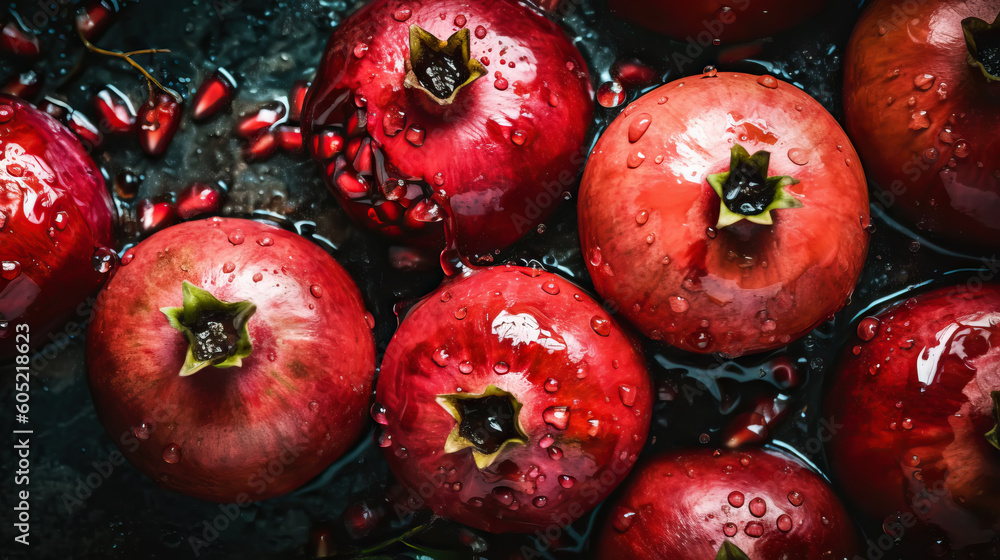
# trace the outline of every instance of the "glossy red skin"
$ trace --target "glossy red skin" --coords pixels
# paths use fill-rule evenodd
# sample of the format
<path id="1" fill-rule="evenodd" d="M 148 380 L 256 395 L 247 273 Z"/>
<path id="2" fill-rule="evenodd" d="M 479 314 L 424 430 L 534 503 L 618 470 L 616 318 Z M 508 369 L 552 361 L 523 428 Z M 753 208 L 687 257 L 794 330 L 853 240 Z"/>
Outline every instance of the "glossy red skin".
<path id="1" fill-rule="evenodd" d="M 1000 0 L 927 0 L 910 7 L 910 12 L 900 12 L 896 1 L 875 1 L 857 23 L 845 57 L 844 99 L 846 126 L 877 189 L 872 198 L 924 232 L 975 245 L 1000 247 L 1000 135 L 1000 82 L 988 83 L 980 70 L 967 65 L 968 52 L 960 20 L 974 16 L 991 23 L 1000 13 Z M 925 74 L 934 75 L 934 81 L 919 89 L 914 81 Z M 926 123 L 919 113 L 926 112 Z"/>
<path id="2" fill-rule="evenodd" d="M 833 491 L 822 478 L 797 459 L 780 452 L 760 449 L 738 451 L 705 449 L 683 450 L 660 456 L 638 467 L 623 490 L 608 509 L 609 517 L 597 535 L 596 559 L 614 558 L 680 560 L 702 560 L 715 558 L 724 541 L 729 540 L 754 560 L 829 560 L 851 558 L 858 549 L 853 523 Z M 750 513 L 751 501 L 758 498 L 764 501 L 766 509 L 762 518 Z M 754 521 L 763 525 L 762 536 L 754 538 L 745 533 L 746 526 Z M 792 521 L 791 529 L 785 533 L 776 525 L 781 515 L 788 515 Z M 733 491 L 743 493 L 744 503 L 734 508 L 728 499 Z M 799 492 L 803 501 L 796 507 L 789 499 L 790 492 Z M 726 523 L 736 524 L 736 533 L 730 537 L 724 533 Z M 631 526 L 622 517 L 633 512 Z"/>
<path id="3" fill-rule="evenodd" d="M 848 497 L 876 524 L 903 512 L 918 517 L 902 536 L 905 550 L 926 550 L 939 537 L 955 551 L 989 542 L 1000 534 L 1000 451 L 990 446 L 983 435 L 995 425 L 990 391 L 1000 390 L 1000 348 L 994 342 L 1000 334 L 1000 288 L 991 284 L 977 289 L 951 287 L 916 296 L 880 314 L 881 325 L 870 343 L 852 336 L 830 383 L 825 416 L 841 427 L 829 444 L 831 464 Z M 978 315 L 987 326 L 967 331 L 965 327 L 938 337 L 953 325 L 970 324 L 969 317 Z M 921 365 L 919 359 L 932 357 L 928 349 L 942 347 L 940 360 Z M 963 360 L 952 353 L 965 352 L 969 359 Z M 975 342 L 976 332 L 987 339 Z M 911 463 L 914 454 L 919 462 Z"/>
<path id="4" fill-rule="evenodd" d="M 627 108 L 606 130 L 591 153 L 581 184 L 579 212 L 581 242 L 596 291 L 616 304 L 624 316 L 648 336 L 688 351 L 737 355 L 777 348 L 808 332 L 843 306 L 860 273 L 867 250 L 868 200 L 864 175 L 854 151 L 839 125 L 817 102 L 797 88 L 769 77 L 775 89 L 761 85 L 757 76 L 720 72 L 716 78 L 685 78 L 652 91 Z M 720 200 L 706 180 L 707 175 L 728 170 L 733 141 L 753 153 L 761 149 L 771 152 L 769 175 L 791 175 L 801 182 L 787 188 L 805 207 L 772 211 L 773 226 L 762 226 L 744 221 L 717 232 L 713 240 L 707 230 L 717 224 Z M 652 122 L 635 144 L 629 141 L 629 127 L 647 116 Z M 791 149 L 808 150 L 808 164 L 796 166 L 787 155 Z M 630 167 L 641 153 L 646 157 L 637 167 Z M 648 212 L 646 224 L 640 224 L 639 212 Z"/>
<path id="5" fill-rule="evenodd" d="M 291 491 L 320 473 L 352 445 L 366 424 L 375 365 L 374 344 L 359 291 L 345 271 L 323 250 L 294 233 L 249 220 L 216 218 L 180 224 L 159 232 L 125 253 L 122 265 L 104 290 L 94 312 L 87 337 L 89 381 L 97 412 L 106 430 L 131 463 L 162 486 L 202 499 L 223 502 L 265 499 Z M 248 324 L 253 351 L 240 368 L 207 368 L 188 377 L 178 376 L 188 346 L 184 336 L 169 325 L 160 308 L 180 306 L 182 280 L 188 280 L 224 301 L 252 300 L 258 307 Z M 173 443 L 181 447 L 181 461 L 170 464 L 163 459 L 164 449 Z M 147 440 L 140 440 L 133 430 L 144 422 L 152 426 Z M 238 230 L 245 238 L 239 245 L 229 241 Z M 319 299 L 311 293 L 311 285 L 323 288 Z M 268 237 L 274 244 L 260 245 Z"/>
<path id="6" fill-rule="evenodd" d="M 519 267 L 499 267 L 479 270 L 442 286 L 409 312 L 390 343 L 382 363 L 375 399 L 386 409 L 385 436 L 392 438 L 384 454 L 397 478 L 419 495 L 436 514 L 491 532 L 525 532 L 565 525 L 594 507 L 623 480 L 644 445 L 649 428 L 652 394 L 643 356 L 626 334 L 612 320 L 609 337 L 601 336 L 590 325 L 594 316 L 610 319 L 607 313 L 578 287 L 555 275 Z M 448 455 L 442 448 L 456 421 L 434 398 L 460 391 L 481 394 L 491 383 L 513 394 L 523 405 L 519 416 L 529 441 L 525 444 L 506 447 L 488 469 L 479 471 L 468 448 Z M 519 342 L 493 334 L 492 323 L 503 310 L 512 315 L 529 314 L 566 349 L 549 351 L 537 342 Z M 570 418 L 564 431 L 543 422 L 543 411 L 552 406 L 568 406 Z M 493 498 L 494 489 L 510 488 L 518 506 L 506 507 Z M 635 401 L 630 408 L 619 397 L 619 385 L 634 386 Z M 438 366 L 432 357 L 442 348 L 449 354 L 445 367 Z M 570 475 L 577 481 L 568 489 L 559 484 L 559 475 Z M 509 365 L 509 373 L 499 374 L 493 368 L 500 361 Z M 552 393 L 543 387 L 550 377 L 560 384 Z M 547 434 L 556 440 L 548 449 L 538 445 Z M 467 360 L 475 369 L 463 375 L 458 366 Z M 542 289 L 551 282 L 560 290 L 554 296 Z M 598 421 L 598 434 L 590 436 L 590 418 Z M 558 448 L 564 453 L 558 460 L 549 456 L 549 449 Z M 543 508 L 532 504 L 539 496 L 546 499 Z M 463 320 L 455 317 L 462 308 L 468 313 Z M 530 476 L 534 466 L 540 476 Z M 458 492 L 451 485 L 461 483 Z"/>
<path id="7" fill-rule="evenodd" d="M 5 223 L 0 229 L 0 260 L 20 263 L 20 275 L 11 280 L 0 278 L 0 319 L 13 325 L 26 322 L 30 328 L 30 337 L 35 347 L 50 342 L 48 334 L 59 327 L 89 295 L 102 285 L 107 276 L 96 271 L 90 261 L 96 248 L 114 246 L 113 224 L 115 215 L 111 199 L 100 172 L 77 138 L 59 122 L 22 100 L 0 94 L 0 106 L 13 107 L 13 116 L 0 124 L 0 153 L 3 169 L 7 170 L 13 156 L 9 151 L 14 145 L 24 149 L 24 154 L 19 157 L 24 172 L 19 182 L 7 172 L 0 181 L 0 207 Z M 6 344 L 0 352 L 0 359 L 12 357 L 13 345 Z M 26 161 L 39 165 L 43 175 L 33 171 Z M 57 227 L 57 221 L 65 225 L 62 230 Z M 87 316 L 82 315 L 77 318 L 82 322 Z"/>
<path id="8" fill-rule="evenodd" d="M 139 110 L 138 118 L 140 125 L 139 137 L 141 146 L 144 152 L 152 156 L 159 156 L 164 153 L 178 130 L 182 116 L 182 104 L 171 96 L 163 92 L 158 92 L 149 98 Z"/>
<path id="9" fill-rule="evenodd" d="M 686 40 L 708 48 L 716 38 L 724 42 L 737 42 L 765 37 L 791 28 L 807 18 L 821 11 L 826 4 L 826 0 L 801 1 L 797 0 L 610 0 L 609 4 L 613 13 L 632 22 L 682 41 Z"/>
<path id="10" fill-rule="evenodd" d="M 400 201 L 380 203 L 393 207 L 374 214 L 371 197 L 347 198 L 336 186 L 334 167 L 338 158 L 322 160 L 328 185 L 354 217 L 372 229 L 412 244 L 441 245 L 442 228 L 437 222 L 410 224 L 396 216 L 434 191 L 449 200 L 459 249 L 471 257 L 508 246 L 547 217 L 562 200 L 562 193 L 572 189 L 577 171 L 585 160 L 584 141 L 593 110 L 593 92 L 587 68 L 580 54 L 559 27 L 529 7 L 511 0 L 490 0 L 472 3 L 462 0 L 430 0 L 409 7 L 413 12 L 402 22 L 394 17 L 401 4 L 394 0 L 378 0 L 361 9 L 334 30 L 307 100 L 301 124 L 307 148 L 326 126 L 343 126 L 343 111 L 333 111 L 343 101 L 353 115 L 358 100 L 367 125 L 354 136 L 371 138 L 378 154 L 384 154 L 386 171 L 375 175 L 412 179 L 413 191 Z M 404 87 L 405 59 L 409 57 L 408 27 L 415 24 L 444 40 L 459 30 L 457 16 L 465 17 L 464 27 L 470 30 L 471 57 L 482 60 L 488 74 L 460 90 L 451 106 L 442 110 L 424 92 Z M 417 124 L 427 132 L 422 147 L 407 142 L 405 129 L 390 137 L 383 128 L 383 115 L 395 106 L 406 113 L 406 127 Z M 523 146 L 510 140 L 517 129 L 527 133 Z M 509 86 L 502 90 L 495 86 L 498 71 Z M 369 45 L 361 59 L 354 55 L 356 45 Z M 377 191 L 382 181 L 371 179 L 368 192 Z M 486 29 L 485 38 L 477 38 L 477 28 Z"/>

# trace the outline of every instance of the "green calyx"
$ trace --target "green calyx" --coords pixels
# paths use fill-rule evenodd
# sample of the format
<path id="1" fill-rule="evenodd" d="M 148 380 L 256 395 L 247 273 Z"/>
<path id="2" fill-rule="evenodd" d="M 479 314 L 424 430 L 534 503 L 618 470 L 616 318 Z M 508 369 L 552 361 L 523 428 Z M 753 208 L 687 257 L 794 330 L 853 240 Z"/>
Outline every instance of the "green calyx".
<path id="1" fill-rule="evenodd" d="M 406 74 L 404 86 L 422 91 L 437 104 L 443 106 L 451 105 L 459 91 L 479 78 L 487 74 L 486 68 L 476 59 L 471 57 L 470 34 L 468 27 L 453 33 L 445 42 L 417 25 L 411 25 L 409 29 L 409 39 L 410 55 L 406 60 Z"/>
<path id="2" fill-rule="evenodd" d="M 991 24 L 981 19 L 973 17 L 963 19 L 962 26 L 968 50 L 967 60 L 970 65 L 980 70 L 988 82 L 1000 82 L 1000 13 Z"/>
<path id="3" fill-rule="evenodd" d="M 785 187 L 799 183 L 798 179 L 788 176 L 767 176 L 770 153 L 762 150 L 751 155 L 737 143 L 731 150 L 730 171 L 709 175 L 706 179 L 721 200 L 719 218 L 715 229 L 724 228 L 745 219 L 750 222 L 763 225 L 773 225 L 771 210 L 798 208 L 804 206 L 801 202 L 786 191 Z"/>
<path id="4" fill-rule="evenodd" d="M 717 554 L 714 560 L 750 560 L 749 556 L 738 547 L 730 541 L 724 541 Z"/>
<path id="5" fill-rule="evenodd" d="M 189 343 L 184 363 L 180 371 L 180 376 L 189 376 L 209 366 L 218 368 L 241 367 L 243 358 L 249 357 L 253 349 L 248 330 L 248 321 L 256 311 L 256 305 L 249 301 L 233 302 L 223 302 L 207 291 L 184 280 L 182 288 L 183 302 L 181 307 L 165 307 L 160 309 L 172 327 L 184 334 Z"/>
<path id="6" fill-rule="evenodd" d="M 1000 391 L 992 391 L 991 395 L 993 402 L 994 418 L 996 422 L 994 426 L 985 436 L 988 442 L 1000 451 Z"/>

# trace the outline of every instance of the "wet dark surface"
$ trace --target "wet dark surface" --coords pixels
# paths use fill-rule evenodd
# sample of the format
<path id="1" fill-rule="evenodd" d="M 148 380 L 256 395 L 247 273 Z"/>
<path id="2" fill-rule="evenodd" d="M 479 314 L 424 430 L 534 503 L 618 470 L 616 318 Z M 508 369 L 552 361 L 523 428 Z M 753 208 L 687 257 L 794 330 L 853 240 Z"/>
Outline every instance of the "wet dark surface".
<path id="1" fill-rule="evenodd" d="M 378 348 L 384 349 L 396 324 L 393 305 L 426 295 L 442 278 L 435 259 L 418 258 L 352 226 L 325 187 L 312 161 L 280 152 L 265 160 L 247 164 L 233 130 L 238 117 L 287 96 L 294 81 L 311 78 L 330 30 L 354 8 L 343 1 L 257 2 L 246 0 L 129 2 L 98 45 L 116 51 L 166 47 L 171 53 L 136 57 L 158 78 L 185 97 L 188 106 L 178 134 L 162 159 L 144 156 L 134 136 L 105 135 L 104 145 L 92 153 L 112 178 L 131 173 L 140 183 L 134 197 L 117 196 L 125 247 L 146 235 L 136 210 L 145 204 L 171 201 L 196 181 L 218 186 L 226 192 L 221 214 L 270 220 L 308 235 L 332 252 L 357 280 L 376 319 Z M 318 550 L 351 552 L 403 534 L 427 521 L 427 515 L 396 516 L 384 497 L 398 494 L 370 434 L 320 477 L 290 495 L 243 507 L 206 503 L 162 490 L 123 461 L 96 418 L 87 387 L 82 338 L 56 334 L 52 345 L 36 358 L 32 387 L 31 558 L 314 558 Z M 822 420 L 818 406 L 824 376 L 858 320 L 905 291 L 965 280 L 996 260 L 984 255 L 961 257 L 913 237 L 880 212 L 874 212 L 869 262 L 850 303 L 833 319 L 782 352 L 730 361 L 712 357 L 693 358 L 648 341 L 647 354 L 660 396 L 647 454 L 676 445 L 719 446 L 727 422 L 759 400 L 776 399 L 787 406 L 787 417 L 773 431 L 774 445 L 793 450 L 825 470 L 826 463 L 817 436 Z M 729 47 L 674 42 L 609 18 L 600 0 L 571 5 L 563 20 L 589 61 L 596 87 L 609 79 L 613 62 L 636 57 L 653 67 L 663 82 L 699 72 L 711 63 L 723 71 L 768 72 L 802 87 L 840 119 L 840 71 L 844 45 L 858 10 L 842 2 L 803 26 L 764 42 L 744 61 L 720 64 L 717 57 L 733 58 Z M 138 107 L 148 96 L 142 76 L 120 61 L 87 53 L 72 30 L 71 4 L 52 17 L 38 17 L 39 4 L 25 1 L 15 9 L 25 21 L 39 21 L 44 58 L 29 64 L 7 56 L 0 61 L 0 80 L 32 68 L 45 80 L 41 94 L 57 98 L 93 117 L 92 96 L 105 84 L 115 84 Z M 561 533 L 552 545 L 525 535 L 496 537 L 437 520 L 429 530 L 405 539 L 417 548 L 394 544 L 385 553 L 433 556 L 506 558 L 523 546 L 542 557 L 575 557 L 588 551 L 588 529 L 601 519 L 601 508 Z M 574 196 L 549 221 L 495 260 L 539 265 L 590 288 L 577 237 Z M 197 124 L 189 118 L 193 91 L 220 65 L 230 71 L 240 85 L 231 109 Z M 4 491 L 0 492 L 0 508 L 10 511 L 13 455 L 6 444 L 0 453 Z M 644 89 L 626 86 L 627 101 L 613 108 L 596 107 L 595 134 Z M 4 370 L 0 399 L 6 412 L 13 398 L 13 375 Z M 3 524 L 3 557 L 20 558 L 21 548 L 11 544 L 11 525 Z M 793 366 L 795 383 L 774 373 L 784 356 Z M 379 510 L 387 515 L 365 535 L 356 539 Z"/>

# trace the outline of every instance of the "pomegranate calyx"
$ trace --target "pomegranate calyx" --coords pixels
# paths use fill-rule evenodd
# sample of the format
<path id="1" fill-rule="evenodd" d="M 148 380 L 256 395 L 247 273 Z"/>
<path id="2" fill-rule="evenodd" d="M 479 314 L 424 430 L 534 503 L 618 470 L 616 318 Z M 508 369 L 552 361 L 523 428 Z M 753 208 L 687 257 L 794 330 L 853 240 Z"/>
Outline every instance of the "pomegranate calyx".
<path id="1" fill-rule="evenodd" d="M 1000 13 L 991 24 L 981 19 L 973 17 L 962 19 L 962 26 L 968 50 L 967 57 L 969 65 L 978 68 L 983 74 L 988 82 L 1000 82 Z"/>
<path id="2" fill-rule="evenodd" d="M 248 330 L 248 321 L 256 311 L 256 305 L 249 301 L 231 302 L 221 301 L 209 292 L 184 280 L 182 289 L 183 302 L 181 307 L 164 307 L 160 309 L 171 326 L 183 334 L 189 343 L 184 363 L 179 373 L 181 377 L 191 375 L 209 366 L 219 368 L 242 367 L 242 359 L 250 356 L 253 349 Z"/>
<path id="3" fill-rule="evenodd" d="M 1000 450 L 1000 391 L 992 391 L 991 395 L 993 402 L 993 412 L 996 423 L 992 429 L 985 434 L 987 441 L 994 447 Z"/>
<path id="4" fill-rule="evenodd" d="M 741 145 L 735 144 L 731 150 L 730 171 L 708 175 L 707 180 L 720 199 L 720 211 L 716 229 L 724 228 L 745 219 L 750 222 L 762 225 L 773 225 L 773 220 L 771 214 L 771 210 L 798 208 L 804 206 L 799 200 L 786 191 L 785 187 L 799 183 L 798 179 L 788 176 L 767 176 L 770 154 L 762 149 L 751 156 Z"/>
<path id="5" fill-rule="evenodd" d="M 470 33 L 468 28 L 461 29 L 453 34 L 444 42 L 429 32 L 416 25 L 411 25 L 409 29 L 409 39 L 410 55 L 405 61 L 406 67 L 404 86 L 422 91 L 432 100 L 440 106 L 447 106 L 453 103 L 459 91 L 487 73 L 485 67 L 477 59 L 470 57 Z"/>
<path id="6" fill-rule="evenodd" d="M 488 468 L 508 446 L 527 443 L 528 439 L 520 422 L 519 413 L 522 405 L 513 395 L 491 384 L 481 394 L 461 393 L 438 395 L 435 401 L 440 405 L 455 419 L 456 425 L 450 433 L 444 445 L 444 453 L 453 453 L 466 448 L 472 448 L 473 457 L 480 470 Z"/>

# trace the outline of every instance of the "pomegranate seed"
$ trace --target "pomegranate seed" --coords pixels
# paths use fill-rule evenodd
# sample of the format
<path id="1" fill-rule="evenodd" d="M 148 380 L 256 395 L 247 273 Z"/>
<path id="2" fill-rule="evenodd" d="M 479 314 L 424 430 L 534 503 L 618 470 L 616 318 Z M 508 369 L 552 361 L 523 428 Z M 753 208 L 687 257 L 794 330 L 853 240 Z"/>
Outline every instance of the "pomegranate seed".
<path id="1" fill-rule="evenodd" d="M 314 137 L 312 149 L 314 157 L 321 160 L 327 160 L 332 158 L 344 149 L 344 140 L 343 136 L 331 130 L 327 130 Z"/>
<path id="2" fill-rule="evenodd" d="M 312 83 L 302 80 L 295 82 L 292 87 L 289 98 L 290 108 L 289 120 L 296 122 L 300 122 L 301 114 L 307 93 Z"/>
<path id="3" fill-rule="evenodd" d="M 130 100 L 118 89 L 112 85 L 108 85 L 97 93 L 94 99 L 94 105 L 100 117 L 101 128 L 112 133 L 127 133 L 134 130 L 136 121 L 135 110 Z"/>
<path id="4" fill-rule="evenodd" d="M 102 36 L 114 21 L 118 11 L 117 4 L 108 0 L 91 0 L 77 13 L 76 20 L 76 27 L 88 41 L 93 41 Z"/>
<path id="5" fill-rule="evenodd" d="M 657 81 L 660 78 L 655 70 L 637 59 L 627 59 L 617 61 L 612 65 L 611 72 L 612 78 L 626 87 L 647 85 Z"/>
<path id="6" fill-rule="evenodd" d="M 0 31 L 0 51 L 10 53 L 22 58 L 36 58 L 40 53 L 40 43 L 36 35 L 27 33 L 15 22 L 12 21 L 5 24 Z"/>
<path id="7" fill-rule="evenodd" d="M 274 153 L 278 146 L 275 134 L 269 131 L 265 131 L 250 139 L 243 151 L 243 156 L 246 161 L 258 161 L 267 158 Z"/>
<path id="8" fill-rule="evenodd" d="M 154 202 L 148 199 L 143 199 L 137 206 L 137 218 L 139 223 L 140 229 L 143 233 L 151 233 L 173 224 L 176 220 L 177 215 L 176 210 L 173 204 L 169 202 Z"/>
<path id="9" fill-rule="evenodd" d="M 236 129 L 237 136 L 248 139 L 256 135 L 265 129 L 269 128 L 282 121 L 285 115 L 285 109 L 281 104 L 273 103 L 261 108 L 256 112 L 242 118 L 238 123 Z"/>
<path id="10" fill-rule="evenodd" d="M 229 105 L 236 90 L 236 81 L 228 71 L 220 67 L 203 82 L 195 94 L 192 104 L 192 119 L 197 120 L 203 120 L 213 115 L 225 107 Z"/>
<path id="11" fill-rule="evenodd" d="M 141 108 L 139 114 L 139 121 L 141 125 L 139 136 L 143 150 L 149 155 L 156 156 L 163 154 L 173 138 L 180 124 L 182 107 L 180 103 L 171 96 L 165 93 L 156 93 Z"/>
<path id="12" fill-rule="evenodd" d="M 188 219 L 202 214 L 218 212 L 221 206 L 222 194 L 219 190 L 212 186 L 204 183 L 194 183 L 182 191 L 178 197 L 177 210 L 179 217 L 183 219 Z"/>
<path id="13" fill-rule="evenodd" d="M 62 102 L 58 102 L 46 96 L 37 106 L 41 110 L 61 122 L 65 122 L 65 118 L 67 114 L 67 107 Z"/>
<path id="14" fill-rule="evenodd" d="M 278 143 L 282 150 L 294 153 L 301 153 L 303 149 L 303 141 L 300 127 L 296 126 L 281 125 L 276 129 L 275 133 Z"/>
<path id="15" fill-rule="evenodd" d="M 80 111 L 71 111 L 68 117 L 68 126 L 73 133 L 77 135 L 83 144 L 90 149 L 99 147 L 103 141 L 103 136 L 96 126 Z"/>
<path id="16" fill-rule="evenodd" d="M 9 80 L 3 87 L 0 92 L 25 99 L 30 99 L 36 96 L 41 88 L 42 82 L 41 77 L 37 75 L 34 71 L 29 70 Z"/>

